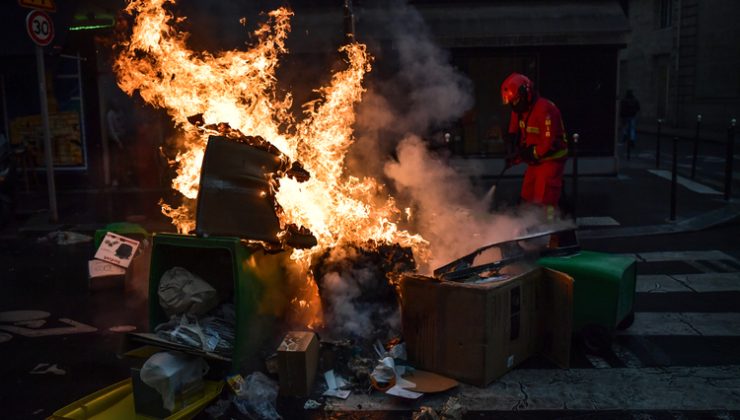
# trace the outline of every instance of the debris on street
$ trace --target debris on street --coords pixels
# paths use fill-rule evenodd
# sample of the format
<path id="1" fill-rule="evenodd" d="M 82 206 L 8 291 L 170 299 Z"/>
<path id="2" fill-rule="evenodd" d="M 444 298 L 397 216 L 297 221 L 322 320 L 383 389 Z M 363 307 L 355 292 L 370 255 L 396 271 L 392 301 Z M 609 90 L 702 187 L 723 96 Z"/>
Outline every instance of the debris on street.
<path id="1" fill-rule="evenodd" d="M 62 375 L 66 375 L 66 370 L 59 368 L 56 364 L 42 363 L 38 363 L 29 373 L 34 375 L 47 374 Z"/>
<path id="2" fill-rule="evenodd" d="M 260 372 L 254 372 L 246 377 L 237 390 L 235 395 L 232 400 L 239 412 L 252 418 L 262 420 L 276 420 L 282 418 L 276 410 L 276 401 L 278 393 L 278 383 Z"/>

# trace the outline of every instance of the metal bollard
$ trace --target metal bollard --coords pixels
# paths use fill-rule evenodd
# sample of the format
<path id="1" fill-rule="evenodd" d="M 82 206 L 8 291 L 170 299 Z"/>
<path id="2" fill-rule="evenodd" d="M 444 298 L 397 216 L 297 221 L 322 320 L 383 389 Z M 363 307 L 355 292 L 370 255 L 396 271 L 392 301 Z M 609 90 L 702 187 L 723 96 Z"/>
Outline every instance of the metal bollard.
<path id="1" fill-rule="evenodd" d="M 693 150 L 692 162 L 691 171 L 691 179 L 695 179 L 696 165 L 697 157 L 698 153 L 699 137 L 702 118 L 702 114 L 697 114 L 696 130 L 694 139 Z"/>
<path id="2" fill-rule="evenodd" d="M 578 148 L 579 136 L 578 132 L 573 134 L 572 157 L 573 161 L 572 170 L 573 193 L 572 204 L 572 217 L 575 223 L 577 220 L 577 213 L 578 185 L 577 178 L 578 180 Z"/>
<path id="3" fill-rule="evenodd" d="M 662 124 L 663 120 L 659 118 L 658 120 L 657 118 L 657 124 L 656 145 L 656 169 L 660 169 L 660 160 L 661 138 L 661 132 Z"/>
<path id="4" fill-rule="evenodd" d="M 736 119 L 732 117 L 728 131 L 728 135 L 726 148 L 725 171 L 725 181 L 724 198 L 727 202 L 730 200 L 732 187 L 733 175 L 734 147 Z"/>
<path id="5" fill-rule="evenodd" d="M 677 184 L 677 175 L 678 137 L 674 137 L 673 142 L 672 170 L 671 182 L 670 199 L 670 216 L 669 221 L 674 222 L 676 219 L 676 206 Z"/>

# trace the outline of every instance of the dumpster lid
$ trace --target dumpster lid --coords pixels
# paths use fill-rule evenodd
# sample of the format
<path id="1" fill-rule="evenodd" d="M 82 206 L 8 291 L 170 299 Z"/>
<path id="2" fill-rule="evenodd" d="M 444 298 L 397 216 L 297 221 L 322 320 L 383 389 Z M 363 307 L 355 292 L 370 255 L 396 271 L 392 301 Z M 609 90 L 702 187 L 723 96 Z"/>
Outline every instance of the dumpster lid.
<path id="1" fill-rule="evenodd" d="M 434 276 L 441 280 L 456 281 L 462 281 L 476 274 L 486 271 L 496 271 L 510 264 L 528 259 L 534 259 L 544 256 L 557 256 L 574 254 L 580 250 L 574 226 L 553 228 L 525 234 L 513 239 L 484 246 L 433 271 Z"/>
<path id="2" fill-rule="evenodd" d="M 296 161 L 291 164 L 286 156 L 259 137 L 244 136 L 233 138 L 211 135 L 208 140 L 201 169 L 196 215 L 196 234 L 203 236 L 234 236 L 249 240 L 259 241 L 275 246 L 281 246 L 280 234 L 282 230 L 276 211 L 278 207 L 274 194 L 278 179 L 283 173 L 302 181 L 309 176 Z M 316 239 L 306 230 L 288 226 L 284 236 L 286 244 L 300 248 L 316 245 Z"/>

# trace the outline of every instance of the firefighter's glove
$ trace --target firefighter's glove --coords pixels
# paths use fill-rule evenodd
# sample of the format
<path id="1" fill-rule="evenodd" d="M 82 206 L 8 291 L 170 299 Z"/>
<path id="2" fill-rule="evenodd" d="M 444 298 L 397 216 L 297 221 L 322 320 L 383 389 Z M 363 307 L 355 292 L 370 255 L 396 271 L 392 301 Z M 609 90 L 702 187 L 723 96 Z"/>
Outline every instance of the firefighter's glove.
<path id="1" fill-rule="evenodd" d="M 535 164 L 539 162 L 539 158 L 537 154 L 536 149 L 534 145 L 531 145 L 520 149 L 519 154 L 519 158 L 528 164 Z"/>

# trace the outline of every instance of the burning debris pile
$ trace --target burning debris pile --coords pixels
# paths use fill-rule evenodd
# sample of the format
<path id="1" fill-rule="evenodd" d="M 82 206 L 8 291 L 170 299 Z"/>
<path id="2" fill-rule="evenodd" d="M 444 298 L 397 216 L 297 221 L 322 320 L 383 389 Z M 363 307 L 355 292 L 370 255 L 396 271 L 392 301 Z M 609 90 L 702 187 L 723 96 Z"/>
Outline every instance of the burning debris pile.
<path id="1" fill-rule="evenodd" d="M 177 29 L 184 19 L 172 13 L 174 0 L 132 0 L 125 10 L 133 18 L 130 35 L 119 43 L 115 65 L 119 86 L 130 95 L 138 94 L 151 105 L 166 109 L 178 131 L 180 150 L 172 161 L 178 172 L 171 186 L 181 194 L 181 203 L 161 203 L 163 213 L 171 218 L 180 235 L 155 235 L 150 282 L 161 286 L 166 270 L 182 266 L 219 290 L 208 312 L 166 314 L 150 299 L 151 324 L 168 348 L 232 363 L 232 370 L 253 371 L 255 366 L 245 367 L 259 356 L 293 367 L 280 375 L 280 393 L 301 388 L 300 396 L 307 397 L 318 369 L 325 374 L 325 396 L 346 398 L 350 391 L 366 392 L 372 388 L 404 398 L 418 399 L 426 389 L 436 392 L 456 386 L 456 381 L 410 367 L 406 359 L 406 343 L 402 342 L 401 279 L 429 271 L 436 264 L 492 241 L 517 234 L 510 217 L 499 225 L 466 186 L 452 181 L 455 172 L 430 154 L 413 131 L 429 129 L 434 118 L 418 110 L 428 101 L 448 119 L 456 112 L 439 105 L 440 98 L 430 94 L 444 77 L 464 91 L 465 79 L 444 65 L 441 54 L 430 61 L 439 76 L 419 72 L 428 89 L 407 120 L 395 161 L 372 161 L 378 174 L 353 172 L 347 155 L 355 144 L 355 108 L 365 92 L 363 82 L 372 62 L 365 45 L 354 41 L 339 48 L 346 66 L 333 74 L 328 84 L 315 90 L 318 98 L 304 105 L 301 120 L 291 115 L 292 95 L 278 90 L 276 72 L 290 28 L 291 10 L 275 9 L 253 33 L 253 42 L 246 51 L 196 52 L 187 47 L 188 34 Z M 310 329 L 323 335 L 320 347 L 315 333 L 287 334 L 273 357 L 259 347 L 269 317 L 278 318 L 290 328 Z M 259 400 L 245 390 L 254 380 L 230 379 L 238 408 Z M 415 344 L 434 328 L 422 322 L 415 324 Z M 388 179 L 407 207 L 403 208 L 381 179 Z M 420 299 L 417 307 L 434 312 L 436 303 Z M 452 101 L 458 108 L 470 105 L 462 93 Z M 378 126 L 367 130 L 376 142 Z M 267 377 L 268 395 L 277 393 Z M 433 46 L 428 42 L 422 50 L 430 52 Z M 440 280 L 429 277 L 424 280 L 435 284 Z M 402 43 L 407 54 L 412 44 Z M 296 381 L 308 385 L 296 389 Z"/>

